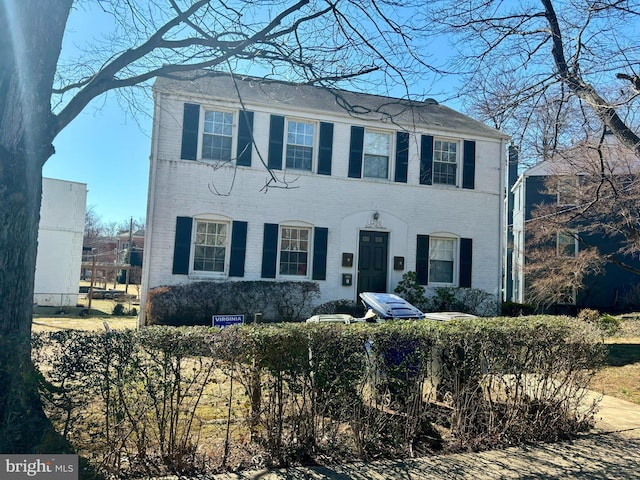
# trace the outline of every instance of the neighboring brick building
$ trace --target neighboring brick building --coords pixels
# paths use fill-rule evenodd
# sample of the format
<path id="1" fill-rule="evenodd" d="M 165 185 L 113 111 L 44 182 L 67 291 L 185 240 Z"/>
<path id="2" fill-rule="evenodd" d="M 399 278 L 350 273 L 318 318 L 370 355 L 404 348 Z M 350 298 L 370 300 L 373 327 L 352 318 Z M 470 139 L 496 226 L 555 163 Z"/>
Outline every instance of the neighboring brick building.
<path id="1" fill-rule="evenodd" d="M 190 80 L 158 79 L 154 87 L 155 106 L 143 275 L 143 295 L 153 287 L 202 280 L 306 279 L 319 282 L 322 302 L 337 299 L 355 299 L 360 291 L 392 292 L 406 271 L 417 271 L 419 281 L 429 287 L 455 286 L 480 288 L 499 298 L 501 287 L 507 135 L 431 100 L 410 104 L 403 100 L 251 78 L 220 76 Z M 265 164 L 281 183 L 264 191 L 271 176 Z"/>

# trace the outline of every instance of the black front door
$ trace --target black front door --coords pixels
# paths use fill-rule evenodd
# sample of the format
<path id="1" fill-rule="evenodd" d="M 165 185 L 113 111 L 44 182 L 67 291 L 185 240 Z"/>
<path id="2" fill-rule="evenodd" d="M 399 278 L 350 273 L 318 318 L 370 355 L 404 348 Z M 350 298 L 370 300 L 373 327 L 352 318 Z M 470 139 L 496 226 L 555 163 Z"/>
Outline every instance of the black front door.
<path id="1" fill-rule="evenodd" d="M 388 242 L 388 232 L 366 231 L 361 231 L 359 237 L 358 277 L 357 282 L 357 293 L 364 292 L 378 292 L 385 293 L 387 289 Z"/>

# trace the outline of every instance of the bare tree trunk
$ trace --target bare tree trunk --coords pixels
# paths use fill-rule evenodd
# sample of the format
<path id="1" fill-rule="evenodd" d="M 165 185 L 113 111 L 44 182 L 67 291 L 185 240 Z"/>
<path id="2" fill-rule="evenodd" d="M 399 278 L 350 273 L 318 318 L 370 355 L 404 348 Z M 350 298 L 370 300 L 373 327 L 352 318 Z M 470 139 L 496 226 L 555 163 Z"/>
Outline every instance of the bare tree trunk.
<path id="1" fill-rule="evenodd" d="M 51 442 L 54 437 L 51 425 L 44 414 L 38 393 L 38 378 L 31 360 L 31 331 L 36 253 L 42 186 L 42 166 L 53 153 L 52 141 L 56 131 L 55 118 L 51 112 L 51 91 L 63 35 L 72 0 L 22 0 L 18 2 L 3 2 L 0 9 L 0 313 L 0 448 L 3 453 L 26 453 L 50 450 L 54 452 L 62 447 Z"/>

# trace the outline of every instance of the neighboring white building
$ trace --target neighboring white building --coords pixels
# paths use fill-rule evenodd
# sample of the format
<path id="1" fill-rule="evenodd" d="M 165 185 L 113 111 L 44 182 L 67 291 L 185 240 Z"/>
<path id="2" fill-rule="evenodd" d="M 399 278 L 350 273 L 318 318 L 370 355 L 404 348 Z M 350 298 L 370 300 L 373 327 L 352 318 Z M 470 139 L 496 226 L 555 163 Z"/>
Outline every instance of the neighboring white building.
<path id="1" fill-rule="evenodd" d="M 414 103 L 396 99 L 257 79 L 221 75 L 187 80 L 159 78 L 154 85 L 155 105 L 143 278 L 143 306 L 147 290 L 160 286 L 203 280 L 309 280 L 319 282 L 322 302 L 338 299 L 356 299 L 360 291 L 392 292 L 406 271 L 417 271 L 419 281 L 428 287 L 453 286 L 480 288 L 499 298 L 501 289 L 507 135 L 431 100 Z"/>
<path id="2" fill-rule="evenodd" d="M 42 192 L 34 291 L 34 302 L 39 305 L 62 306 L 76 306 L 78 297 L 78 290 L 81 268 L 82 250 L 87 190 L 86 184 L 48 178 L 43 178 Z"/>

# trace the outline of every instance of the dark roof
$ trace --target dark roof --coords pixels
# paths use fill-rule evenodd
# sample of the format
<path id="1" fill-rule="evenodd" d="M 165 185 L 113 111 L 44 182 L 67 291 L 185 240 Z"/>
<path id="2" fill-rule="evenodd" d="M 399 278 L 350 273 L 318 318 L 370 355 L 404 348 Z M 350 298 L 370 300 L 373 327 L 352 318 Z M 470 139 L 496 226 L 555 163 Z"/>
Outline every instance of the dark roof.
<path id="1" fill-rule="evenodd" d="M 153 88 L 157 90 L 172 93 L 182 93 L 204 98 L 218 98 L 226 101 L 237 98 L 239 92 L 243 102 L 248 105 L 281 105 L 296 109 L 323 111 L 338 115 L 369 120 L 381 120 L 400 125 L 412 130 L 411 126 L 415 124 L 453 132 L 505 139 L 508 135 L 430 99 L 420 102 L 381 96 L 259 78 L 236 75 L 232 76 L 226 73 L 198 71 L 178 77 L 158 77 Z"/>

